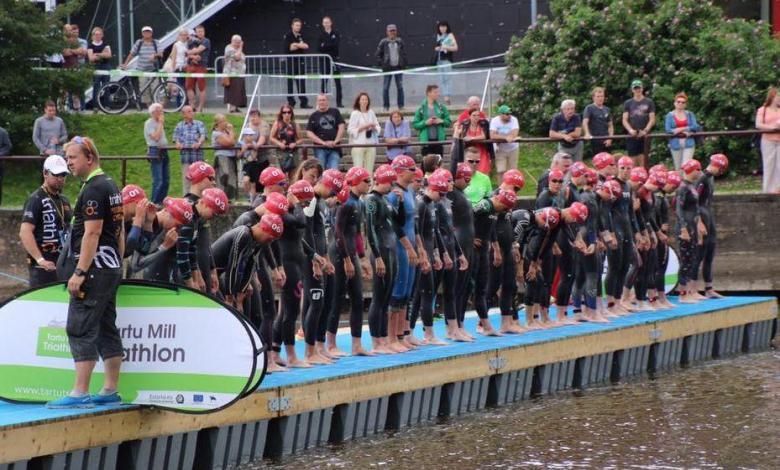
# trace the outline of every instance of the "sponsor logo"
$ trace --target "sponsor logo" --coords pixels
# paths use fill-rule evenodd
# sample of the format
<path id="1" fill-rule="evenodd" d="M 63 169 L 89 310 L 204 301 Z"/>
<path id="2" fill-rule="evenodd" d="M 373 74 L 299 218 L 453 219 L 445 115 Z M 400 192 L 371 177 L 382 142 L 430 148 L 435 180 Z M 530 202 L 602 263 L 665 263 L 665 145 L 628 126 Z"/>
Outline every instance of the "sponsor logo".
<path id="1" fill-rule="evenodd" d="M 49 357 L 70 359 L 72 357 L 67 335 L 65 328 L 60 326 L 46 326 L 38 328 L 38 333 L 36 349 L 36 355 L 42 357 Z"/>
<path id="2" fill-rule="evenodd" d="M 179 404 L 183 404 L 184 402 L 184 396 L 181 394 L 177 394 L 176 397 L 176 403 Z"/>
<path id="3" fill-rule="evenodd" d="M 193 397 L 193 402 L 196 403 L 203 403 L 204 399 L 204 396 L 201 394 L 194 394 Z"/>

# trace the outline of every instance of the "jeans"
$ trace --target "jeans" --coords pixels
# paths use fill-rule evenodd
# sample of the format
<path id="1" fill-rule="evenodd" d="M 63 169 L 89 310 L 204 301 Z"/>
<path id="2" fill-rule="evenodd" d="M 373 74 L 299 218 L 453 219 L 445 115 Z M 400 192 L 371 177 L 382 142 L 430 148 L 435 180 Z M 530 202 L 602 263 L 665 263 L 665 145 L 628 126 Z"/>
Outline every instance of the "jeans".
<path id="1" fill-rule="evenodd" d="M 151 199 L 155 204 L 160 205 L 168 194 L 170 180 L 169 159 L 167 158 L 151 158 L 150 161 L 152 181 L 152 197 Z"/>
<path id="2" fill-rule="evenodd" d="M 438 70 L 440 74 L 440 82 L 441 92 L 444 97 L 448 98 L 451 96 L 450 77 L 450 73 L 452 70 L 452 66 L 450 61 L 446 60 L 438 60 L 437 63 Z"/>
<path id="3" fill-rule="evenodd" d="M 338 169 L 340 157 L 341 157 L 339 150 L 335 149 L 328 148 L 322 147 L 313 149 L 316 157 L 325 170 L 330 169 Z"/>
<path id="4" fill-rule="evenodd" d="M 389 90 L 391 81 L 394 76 L 397 92 L 397 103 L 399 109 L 404 107 L 403 74 L 399 73 L 394 75 L 387 75 L 383 76 L 383 106 L 385 110 L 389 109 L 390 105 Z"/>

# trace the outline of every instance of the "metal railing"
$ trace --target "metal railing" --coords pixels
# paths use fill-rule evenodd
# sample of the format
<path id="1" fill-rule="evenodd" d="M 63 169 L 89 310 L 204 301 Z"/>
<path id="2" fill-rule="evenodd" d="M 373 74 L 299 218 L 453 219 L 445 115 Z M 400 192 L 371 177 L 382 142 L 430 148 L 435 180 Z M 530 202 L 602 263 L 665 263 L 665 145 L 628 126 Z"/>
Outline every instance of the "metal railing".
<path id="1" fill-rule="evenodd" d="M 262 85 L 258 90 L 258 97 L 285 97 L 289 95 L 312 96 L 322 93 L 330 94 L 331 82 L 329 78 L 333 76 L 335 68 L 332 58 L 326 54 L 282 54 L 280 55 L 245 55 L 246 74 L 255 76 L 247 77 L 247 89 L 254 87 L 259 75 L 263 77 Z M 214 71 L 222 72 L 224 65 L 224 56 L 215 58 Z M 213 78 L 218 97 L 222 97 L 221 77 Z M 302 78 L 288 79 L 287 75 L 305 76 Z M 314 78 L 304 77 L 307 75 L 318 75 L 321 77 Z M 289 86 L 293 86 L 293 92 L 289 91 Z"/>
<path id="2" fill-rule="evenodd" d="M 406 146 L 419 147 L 433 145 L 439 145 L 448 146 L 454 144 L 453 140 L 424 142 L 415 141 L 402 144 L 389 144 L 384 142 L 365 144 L 358 144 L 342 143 L 338 144 L 338 148 L 346 149 L 355 148 L 382 148 L 392 146 Z M 705 131 L 688 134 L 692 137 L 749 137 L 757 134 L 772 133 L 779 133 L 775 130 L 744 129 L 744 130 Z M 127 161 L 148 161 L 149 157 L 144 156 L 100 156 L 102 161 L 120 161 L 120 180 L 123 187 L 127 183 Z M 519 137 L 513 141 L 520 144 L 549 143 L 559 143 L 561 139 L 546 137 Z M 7 161 L 37 161 L 41 162 L 47 157 L 34 155 L 23 155 L 21 156 L 8 156 L 0 157 L 0 163 Z M 622 135 L 583 137 L 573 139 L 577 141 L 602 140 L 624 140 L 636 137 L 630 135 L 620 134 Z M 645 146 L 649 149 L 650 142 L 655 139 L 667 140 L 678 137 L 672 134 L 664 133 L 651 133 L 642 137 L 645 141 Z M 482 140 L 472 140 L 466 143 L 466 146 L 481 144 L 506 143 L 506 140 L 484 139 Z M 313 149 L 323 147 L 312 143 L 303 143 L 297 146 L 298 149 Z M 198 149 L 207 150 L 226 149 L 225 147 L 204 145 Z M 256 147 L 260 149 L 278 149 L 277 146 L 268 144 Z M 171 151 L 180 151 L 174 146 L 168 146 L 164 148 Z M 230 147 L 235 150 L 241 150 L 241 145 Z M 449 155 L 445 154 L 443 160 L 449 161 Z M 180 150 L 191 150 L 193 147 L 184 147 Z M 382 163 L 378 159 L 376 163 Z"/>

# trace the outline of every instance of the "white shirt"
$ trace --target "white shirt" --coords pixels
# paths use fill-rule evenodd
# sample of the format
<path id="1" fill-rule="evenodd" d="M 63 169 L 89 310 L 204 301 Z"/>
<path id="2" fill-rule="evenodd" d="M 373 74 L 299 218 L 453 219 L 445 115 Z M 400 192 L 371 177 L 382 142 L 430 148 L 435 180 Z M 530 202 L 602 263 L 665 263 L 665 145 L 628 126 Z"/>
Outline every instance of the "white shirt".
<path id="1" fill-rule="evenodd" d="M 370 109 L 364 113 L 355 109 L 351 113 L 347 129 L 350 143 L 361 144 L 376 142 L 380 132 L 381 127 L 373 110 Z M 357 132 L 360 127 L 368 124 L 373 124 L 373 134 L 370 139 L 366 137 L 366 131 Z"/>
<path id="2" fill-rule="evenodd" d="M 517 119 L 513 116 L 510 116 L 509 122 L 504 122 L 501 118 L 501 116 L 497 116 L 491 119 L 489 128 L 491 133 L 496 133 L 504 137 L 508 136 L 513 130 L 519 130 L 519 124 Z M 496 150 L 499 151 L 506 152 L 513 151 L 519 147 L 519 143 L 506 143 L 496 144 Z"/>
<path id="3" fill-rule="evenodd" d="M 187 42 L 176 41 L 173 45 L 173 49 L 175 52 L 175 61 L 174 66 L 175 70 L 183 69 L 186 65 Z"/>

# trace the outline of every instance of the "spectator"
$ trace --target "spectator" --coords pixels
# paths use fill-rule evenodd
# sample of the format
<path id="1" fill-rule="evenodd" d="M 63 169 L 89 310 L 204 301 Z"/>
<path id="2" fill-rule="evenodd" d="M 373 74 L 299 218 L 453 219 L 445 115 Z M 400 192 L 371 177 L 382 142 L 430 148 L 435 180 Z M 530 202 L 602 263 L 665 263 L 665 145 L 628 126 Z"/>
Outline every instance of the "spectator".
<path id="1" fill-rule="evenodd" d="M 540 176 L 537 181 L 537 189 L 536 196 L 538 197 L 544 189 L 549 188 L 549 175 L 552 170 L 560 170 L 563 174 L 568 176 L 569 170 L 573 162 L 570 154 L 563 152 L 556 152 L 552 157 L 550 165 Z"/>
<path id="2" fill-rule="evenodd" d="M 162 105 L 158 103 L 154 103 L 148 107 L 150 118 L 144 123 L 144 135 L 147 146 L 147 155 L 149 159 L 152 179 L 152 194 L 151 201 L 159 206 L 168 194 L 170 179 L 170 169 L 168 151 L 166 148 L 168 145 L 164 124 L 165 119 Z"/>
<path id="3" fill-rule="evenodd" d="M 667 114 L 665 118 L 665 131 L 676 136 L 669 141 L 669 146 L 673 159 L 675 170 L 679 170 L 684 163 L 692 159 L 695 151 L 695 139 L 689 136 L 693 132 L 698 132 L 700 129 L 695 116 L 692 112 L 686 110 L 686 107 L 688 98 L 686 94 L 681 92 L 676 95 L 674 105 L 675 109 Z"/>
<path id="4" fill-rule="evenodd" d="M 238 172 L 236 154 L 236 138 L 233 126 L 222 113 L 214 115 L 214 123 L 212 128 L 211 143 L 215 150 L 215 162 L 214 166 L 216 171 L 217 186 L 225 192 L 229 200 L 236 200 L 238 196 Z"/>
<path id="5" fill-rule="evenodd" d="M 164 69 L 168 72 L 182 73 L 186 72 L 187 60 L 187 52 L 190 35 L 186 29 L 180 29 L 177 39 L 172 46 L 168 60 Z M 184 88 L 186 84 L 185 77 L 180 76 L 175 79 L 180 86 Z M 177 97 L 177 106 L 181 100 L 186 98 L 185 97 Z"/>
<path id="6" fill-rule="evenodd" d="M 780 194 L 780 96 L 778 96 L 777 89 L 773 87 L 769 89 L 765 102 L 757 111 L 755 121 L 756 128 L 762 130 L 779 131 L 771 133 L 765 133 L 761 135 L 761 151 L 763 166 L 763 174 L 762 189 L 764 193 Z"/>
<path id="7" fill-rule="evenodd" d="M 271 144 L 269 140 L 270 131 L 270 127 L 268 123 L 263 120 L 259 109 L 254 109 L 249 112 L 249 120 L 248 127 L 255 131 L 255 134 L 252 138 L 253 148 L 253 152 L 256 159 L 262 166 L 261 170 L 270 165 L 273 157 L 273 153 L 271 149 L 261 147 Z"/>
<path id="8" fill-rule="evenodd" d="M 413 155 L 413 148 L 407 144 L 411 141 L 411 129 L 408 121 L 404 119 L 403 115 L 400 110 L 395 110 L 390 114 L 390 118 L 386 122 L 384 130 L 384 142 L 388 144 L 386 153 L 388 161 L 392 161 L 396 157 L 400 155 Z"/>
<path id="9" fill-rule="evenodd" d="M 505 105 L 501 105 L 498 109 L 499 115 L 493 118 L 490 122 L 490 138 L 494 140 L 502 140 L 507 143 L 498 143 L 494 145 L 495 157 L 495 164 L 498 175 L 500 181 L 503 173 L 510 169 L 517 169 L 518 165 L 518 158 L 519 144 L 515 141 L 519 134 L 519 124 L 517 118 L 512 116 L 509 106 Z"/>
<path id="10" fill-rule="evenodd" d="M 315 148 L 315 154 L 324 169 L 338 169 L 341 152 L 339 146 L 345 130 L 345 123 L 339 109 L 329 107 L 329 101 L 327 95 L 321 94 L 317 98 L 317 108 L 315 112 L 311 114 L 307 126 L 307 135 L 310 140 L 319 147 Z"/>
<path id="11" fill-rule="evenodd" d="M 280 110 L 274 123 L 270 131 L 270 140 L 272 144 L 278 147 L 277 157 L 277 161 L 284 172 L 289 174 L 293 171 L 300 159 L 297 147 L 303 138 L 294 117 L 292 105 L 283 105 Z"/>
<path id="12" fill-rule="evenodd" d="M 438 154 L 429 154 L 422 157 L 421 167 L 425 177 L 427 178 L 431 176 L 435 171 L 441 168 L 442 160 L 442 156 Z"/>
<path id="13" fill-rule="evenodd" d="M 257 132 L 251 127 L 245 127 L 240 137 L 241 141 L 240 159 L 244 162 L 241 169 L 241 185 L 248 197 L 249 202 L 255 199 L 256 195 L 261 193 L 263 188 L 259 181 L 259 177 L 262 170 L 260 164 L 257 159 L 257 154 L 255 149 L 257 138 Z"/>
<path id="14" fill-rule="evenodd" d="M 135 70 L 142 72 L 155 72 L 159 70 L 159 62 L 162 57 L 163 52 L 157 40 L 153 38 L 153 29 L 149 26 L 144 26 L 141 31 L 142 37 L 135 42 L 120 68 L 125 69 L 133 58 L 138 57 L 135 66 Z M 150 77 L 133 77 L 133 82 L 137 92 L 152 78 Z M 146 91 L 149 103 L 153 102 L 152 91 L 150 86 Z M 143 95 L 140 97 L 143 105 Z"/>
<path id="15" fill-rule="evenodd" d="M 205 37 L 205 28 L 202 24 L 195 27 L 195 37 L 190 39 L 188 43 L 187 58 L 188 64 L 186 70 L 189 73 L 207 73 L 207 67 L 210 62 L 211 44 L 210 40 Z M 197 86 L 199 92 L 198 99 L 197 112 L 202 113 L 205 106 L 206 98 L 206 79 L 203 77 L 187 77 L 185 80 L 185 87 L 188 97 L 189 103 L 194 106 L 195 100 L 195 90 Z"/>
<path id="16" fill-rule="evenodd" d="M 185 105 L 182 109 L 182 116 L 183 120 L 176 125 L 173 136 L 174 143 L 180 154 L 180 158 L 182 173 L 182 187 L 184 196 L 190 192 L 190 183 L 186 176 L 188 169 L 191 164 L 199 161 L 203 161 L 203 151 L 201 148 L 206 138 L 206 131 L 204 123 L 194 119 L 194 111 L 191 105 Z"/>
<path id="17" fill-rule="evenodd" d="M 450 73 L 452 70 L 452 65 L 454 53 L 458 51 L 458 45 L 454 35 L 451 31 L 450 24 L 446 21 L 438 21 L 436 29 L 436 39 L 435 54 L 436 58 L 435 62 L 440 72 L 440 84 L 444 98 L 445 104 L 449 106 L 451 103 Z"/>
<path id="18" fill-rule="evenodd" d="M 605 95 L 605 91 L 603 87 L 595 87 L 592 92 L 592 103 L 587 105 L 584 110 L 582 125 L 585 139 L 590 139 L 595 136 L 614 136 L 614 125 L 610 117 L 610 108 L 604 105 Z M 594 140 L 590 141 L 591 156 L 603 152 L 611 150 L 612 146 L 612 139 Z"/>
<path id="19" fill-rule="evenodd" d="M 426 89 L 426 99 L 416 111 L 413 120 L 412 125 L 419 133 L 419 142 L 424 143 L 433 142 L 437 141 L 441 142 L 445 140 L 446 136 L 446 130 L 451 124 L 451 120 L 449 112 L 445 106 L 438 102 L 440 91 L 438 85 L 428 85 Z M 421 155 L 434 154 L 442 155 L 444 152 L 442 143 L 424 145 L 421 150 Z"/>
<path id="20" fill-rule="evenodd" d="M 477 142 L 478 141 L 490 139 L 490 135 L 489 122 L 481 117 L 482 113 L 478 109 L 474 109 L 469 116 L 468 120 L 460 123 L 461 134 L 457 137 L 463 140 L 467 148 L 476 148 L 479 152 L 479 163 L 477 166 L 477 170 L 485 175 L 489 175 L 492 167 L 492 161 L 496 158 L 492 144 Z"/>
<path id="21" fill-rule="evenodd" d="M 325 16 L 322 20 L 323 31 L 320 35 L 318 52 L 321 54 L 326 54 L 330 56 L 332 60 L 332 71 L 326 68 L 324 62 L 320 68 L 320 73 L 325 74 L 333 73 L 336 75 L 333 80 L 335 85 L 337 108 L 343 108 L 342 97 L 342 88 L 340 78 L 336 78 L 340 72 L 339 66 L 335 62 L 339 60 L 340 33 L 334 29 L 332 20 L 329 16 Z M 321 92 L 326 93 L 329 80 L 324 78 L 321 82 Z"/>
<path id="22" fill-rule="evenodd" d="M 301 33 L 302 25 L 302 20 L 298 18 L 294 18 L 291 23 L 291 30 L 286 33 L 284 37 L 284 55 L 299 55 L 306 54 L 309 48 Z M 305 79 L 287 79 L 287 85 L 288 93 L 287 100 L 291 107 L 295 107 L 295 98 L 293 92 L 293 84 L 294 82 L 299 94 L 300 107 L 303 109 L 309 108 L 308 101 L 306 94 Z M 300 75 L 306 73 L 305 61 L 301 58 L 290 58 L 286 61 L 287 67 L 286 71 L 287 75 Z"/>
<path id="23" fill-rule="evenodd" d="M 79 27 L 74 24 L 66 24 L 63 28 L 65 38 L 66 48 L 63 49 L 62 53 L 64 60 L 64 69 L 76 69 L 85 63 L 85 59 L 87 55 L 87 42 L 78 37 L 79 31 Z M 84 90 L 80 89 L 72 89 L 68 91 L 68 100 L 70 108 L 75 111 L 81 111 L 81 97 Z"/>
<path id="24" fill-rule="evenodd" d="M 36 119 L 34 123 L 32 140 L 34 144 L 38 148 L 40 155 L 48 155 L 61 154 L 63 149 L 63 144 L 67 139 L 67 130 L 64 122 L 57 114 L 56 104 L 52 101 L 46 101 L 44 115 Z"/>
<path id="25" fill-rule="evenodd" d="M 228 106 L 228 112 L 241 112 L 241 108 L 247 106 L 247 101 L 245 83 L 245 77 L 223 77 L 224 93 L 224 101 Z M 223 73 L 230 74 L 246 74 L 246 63 L 245 56 L 243 52 L 243 42 L 240 35 L 233 35 L 231 39 L 231 43 L 225 47 Z"/>
<path id="26" fill-rule="evenodd" d="M 373 144 L 377 143 L 381 127 L 374 112 L 370 107 L 370 96 L 365 92 L 360 92 L 354 102 L 347 129 L 348 129 L 349 141 L 350 144 Z M 376 147 L 352 147 L 351 152 L 353 166 L 365 168 L 372 176 L 376 154 Z"/>
<path id="27" fill-rule="evenodd" d="M 92 29 L 91 40 L 87 46 L 87 55 L 89 63 L 98 71 L 106 72 L 111 70 L 110 60 L 112 57 L 112 52 L 110 46 L 103 42 L 104 34 L 103 28 L 96 27 Z M 92 103 L 93 111 L 97 112 L 98 108 L 96 99 L 101 88 L 111 80 L 108 74 L 100 75 L 96 74 L 93 76 Z"/>
<path id="28" fill-rule="evenodd" d="M 389 24 L 386 28 L 387 37 L 382 39 L 379 43 L 375 54 L 379 65 L 384 72 L 389 72 L 402 70 L 406 67 L 407 59 L 404 43 L 397 33 L 397 28 L 395 24 Z M 404 105 L 403 74 L 401 73 L 383 75 L 383 106 L 385 111 L 389 111 L 390 105 L 390 98 L 389 94 L 390 84 L 394 76 L 397 92 L 397 105 L 399 109 L 403 109 Z"/>
<path id="29" fill-rule="evenodd" d="M 652 100 L 644 96 L 642 81 L 637 79 L 632 81 L 631 85 L 633 97 L 624 103 L 624 109 L 622 117 L 622 124 L 626 130 L 633 138 L 627 139 L 626 144 L 628 156 L 635 158 L 635 161 L 638 166 L 646 167 L 644 149 L 645 145 L 645 141 L 644 137 L 648 134 L 655 124 L 655 106 Z"/>
<path id="30" fill-rule="evenodd" d="M 487 115 L 481 110 L 481 98 L 478 96 L 470 96 L 467 100 L 467 105 L 465 110 L 461 112 L 457 119 L 454 123 L 453 128 L 453 135 L 460 135 L 460 124 L 468 120 L 471 113 L 475 110 L 479 110 L 480 114 L 480 119 L 487 119 Z"/>
<path id="31" fill-rule="evenodd" d="M 574 112 L 576 104 L 574 100 L 566 99 L 561 104 L 561 112 L 555 115 L 551 122 L 549 133 L 550 138 L 560 139 L 558 146 L 558 151 L 571 155 L 574 161 L 582 161 L 583 147 L 583 141 L 574 139 L 581 137 L 582 130 L 582 124 L 580 116 Z"/>
<path id="32" fill-rule="evenodd" d="M 72 214 L 69 200 L 61 194 L 69 171 L 66 161 L 60 155 L 51 155 L 45 161 L 43 167 L 43 185 L 32 193 L 25 204 L 19 235 L 28 259 L 29 284 L 31 288 L 55 282 L 57 281 L 56 264 L 63 246 L 63 234 L 68 231 Z"/>
<path id="33" fill-rule="evenodd" d="M 4 128 L 0 127 L 0 157 L 10 156 L 12 149 L 12 143 L 9 136 L 8 132 Z M 4 173 L 4 162 L 0 160 L 0 204 L 2 204 L 2 185 Z"/>

